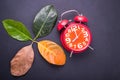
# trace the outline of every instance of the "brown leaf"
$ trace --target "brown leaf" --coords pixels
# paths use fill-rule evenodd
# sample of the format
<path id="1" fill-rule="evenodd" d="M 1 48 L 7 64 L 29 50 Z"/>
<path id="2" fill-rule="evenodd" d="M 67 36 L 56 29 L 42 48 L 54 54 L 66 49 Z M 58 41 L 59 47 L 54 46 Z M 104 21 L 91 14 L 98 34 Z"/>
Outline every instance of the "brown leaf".
<path id="1" fill-rule="evenodd" d="M 11 60 L 10 64 L 11 62 L 11 74 L 14 76 L 21 76 L 26 74 L 31 67 L 34 59 L 34 53 L 32 48 L 32 44 L 27 46 L 26 46 L 19 50 L 12 60 Z"/>
<path id="2" fill-rule="evenodd" d="M 38 43 L 38 49 L 43 58 L 50 63 L 56 65 L 64 65 L 66 61 L 66 56 L 63 50 L 59 45 L 54 42 L 48 40 L 44 40 L 39 42 Z"/>

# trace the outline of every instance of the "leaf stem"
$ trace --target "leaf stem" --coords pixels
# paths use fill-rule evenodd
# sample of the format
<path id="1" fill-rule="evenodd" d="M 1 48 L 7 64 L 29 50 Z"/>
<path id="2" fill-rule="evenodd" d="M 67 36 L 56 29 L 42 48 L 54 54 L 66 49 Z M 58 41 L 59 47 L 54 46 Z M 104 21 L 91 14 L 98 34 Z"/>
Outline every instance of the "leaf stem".
<path id="1" fill-rule="evenodd" d="M 33 39 L 31 40 L 33 44 L 34 42 L 37 43 L 39 43 Z"/>
<path id="2" fill-rule="evenodd" d="M 41 29 L 37 34 L 33 40 L 34 41 L 37 39 L 40 34 Z"/>

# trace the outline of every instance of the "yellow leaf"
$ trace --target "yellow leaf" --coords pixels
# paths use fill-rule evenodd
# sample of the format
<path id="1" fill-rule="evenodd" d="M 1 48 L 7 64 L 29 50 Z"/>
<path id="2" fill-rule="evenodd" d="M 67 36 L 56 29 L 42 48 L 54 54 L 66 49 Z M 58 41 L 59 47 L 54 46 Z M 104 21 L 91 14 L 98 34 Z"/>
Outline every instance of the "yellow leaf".
<path id="1" fill-rule="evenodd" d="M 48 62 L 55 65 L 64 65 L 66 61 L 66 56 L 62 48 L 57 44 L 56 43 L 49 40 L 44 40 L 39 42 L 38 43 L 38 49 L 43 58 Z"/>

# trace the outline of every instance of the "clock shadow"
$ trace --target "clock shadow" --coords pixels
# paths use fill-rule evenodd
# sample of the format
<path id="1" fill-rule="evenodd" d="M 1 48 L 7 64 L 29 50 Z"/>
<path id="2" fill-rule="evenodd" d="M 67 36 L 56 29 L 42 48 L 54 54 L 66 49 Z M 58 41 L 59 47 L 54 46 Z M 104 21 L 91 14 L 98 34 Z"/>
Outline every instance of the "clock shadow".
<path id="1" fill-rule="evenodd" d="M 83 60 L 89 58 L 91 57 L 89 56 L 92 56 L 94 51 L 90 50 L 92 49 L 88 49 L 86 50 L 81 53 L 73 54 L 71 58 L 73 60 Z"/>

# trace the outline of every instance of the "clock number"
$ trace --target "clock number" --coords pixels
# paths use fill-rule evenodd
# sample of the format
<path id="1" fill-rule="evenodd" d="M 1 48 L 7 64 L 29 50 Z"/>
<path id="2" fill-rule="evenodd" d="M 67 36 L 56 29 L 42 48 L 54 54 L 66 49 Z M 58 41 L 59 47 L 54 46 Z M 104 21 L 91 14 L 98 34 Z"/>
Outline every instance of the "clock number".
<path id="1" fill-rule="evenodd" d="M 71 27 L 71 30 L 72 32 L 77 30 L 80 29 L 79 25 L 73 25 L 73 27 Z"/>
<path id="2" fill-rule="evenodd" d="M 67 33 L 66 32 L 65 37 L 69 37 L 70 35 L 71 34 Z"/>
<path id="3" fill-rule="evenodd" d="M 71 44 L 70 42 L 69 47 L 73 47 L 72 42 Z"/>
<path id="4" fill-rule="evenodd" d="M 81 26 L 77 25 L 72 26 L 76 29 L 80 29 L 80 27 Z"/>
<path id="5" fill-rule="evenodd" d="M 79 49 L 83 48 L 83 45 L 80 43 L 78 43 L 78 47 Z"/>
<path id="6" fill-rule="evenodd" d="M 73 32 L 77 30 L 74 26 L 72 27 L 71 28 L 72 33 Z"/>
<path id="7" fill-rule="evenodd" d="M 81 27 L 83 34 L 84 32 L 84 38 L 88 37 L 88 32 L 84 30 L 86 29 L 82 28 Z"/>
<path id="8" fill-rule="evenodd" d="M 84 37 L 88 37 L 88 34 L 86 30 L 84 33 Z"/>
<path id="9" fill-rule="evenodd" d="M 71 40 L 70 38 L 66 38 L 65 40 L 68 44 L 69 42 L 70 44 Z"/>
<path id="10" fill-rule="evenodd" d="M 85 47 L 86 43 L 84 40 L 82 43 Z"/>
<path id="11" fill-rule="evenodd" d="M 80 28 L 83 30 L 81 30 L 84 34 L 85 29 L 84 28 Z"/>
<path id="12" fill-rule="evenodd" d="M 76 45 L 74 45 L 74 48 L 76 48 Z"/>
<path id="13" fill-rule="evenodd" d="M 85 41 L 89 41 L 88 38 L 85 38 Z"/>
<path id="14" fill-rule="evenodd" d="M 77 27 L 80 31 L 80 26 L 78 25 L 77 26 Z"/>
<path id="15" fill-rule="evenodd" d="M 71 29 L 68 29 L 68 33 L 71 33 Z"/>

